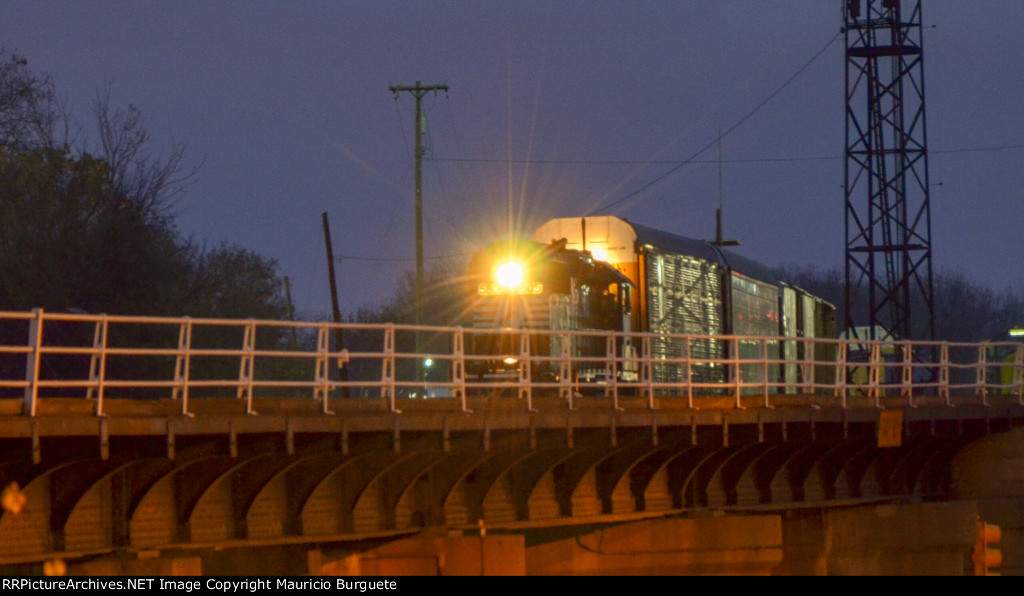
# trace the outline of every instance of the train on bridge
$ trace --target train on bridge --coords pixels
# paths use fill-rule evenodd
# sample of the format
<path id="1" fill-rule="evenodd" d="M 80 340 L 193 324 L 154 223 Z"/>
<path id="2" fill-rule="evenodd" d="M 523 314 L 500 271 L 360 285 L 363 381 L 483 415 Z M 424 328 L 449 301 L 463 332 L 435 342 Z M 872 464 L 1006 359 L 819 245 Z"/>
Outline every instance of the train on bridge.
<path id="1" fill-rule="evenodd" d="M 476 289 L 471 308 L 474 329 L 494 329 L 495 333 L 475 335 L 467 350 L 477 358 L 467 368 L 467 374 L 475 380 L 528 378 L 534 383 L 558 383 L 570 375 L 573 386 L 597 389 L 610 382 L 636 384 L 642 376 L 659 383 L 687 383 L 712 394 L 734 375 L 746 383 L 793 388 L 808 372 L 798 363 L 835 361 L 836 344 L 794 341 L 798 338 L 836 339 L 835 307 L 831 303 L 773 275 L 766 266 L 725 249 L 721 243 L 692 239 L 647 227 L 613 216 L 552 219 L 537 229 L 532 240 L 495 242 L 475 253 L 469 269 Z M 820 366 L 818 381 L 826 381 L 833 368 Z M 640 363 L 653 360 L 652 370 L 640 371 Z M 530 371 L 523 371 L 523 356 L 530 355 Z M 746 364 L 727 365 L 730 358 Z M 570 339 L 563 331 L 576 331 Z"/>

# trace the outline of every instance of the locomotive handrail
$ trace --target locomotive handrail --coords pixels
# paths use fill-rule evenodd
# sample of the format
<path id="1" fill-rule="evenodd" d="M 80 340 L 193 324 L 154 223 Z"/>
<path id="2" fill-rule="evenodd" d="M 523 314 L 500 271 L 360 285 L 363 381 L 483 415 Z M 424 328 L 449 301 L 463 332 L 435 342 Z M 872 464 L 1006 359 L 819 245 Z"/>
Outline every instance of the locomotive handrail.
<path id="1" fill-rule="evenodd" d="M 947 406 L 1024 402 L 1024 344 L 1013 342 L 941 342 L 849 340 L 794 337 L 689 335 L 574 330 L 503 330 L 392 324 L 129 316 L 52 312 L 36 309 L 31 312 L 0 312 L 0 398 L 22 399 L 21 415 L 38 416 L 40 401 L 53 397 L 80 397 L 92 405 L 93 414 L 104 417 L 106 398 L 179 399 L 182 414 L 191 416 L 193 400 L 224 396 L 244 402 L 245 413 L 256 414 L 254 399 L 264 397 L 316 399 L 325 415 L 334 413 L 330 402 L 346 398 L 383 400 L 389 412 L 400 413 L 398 398 L 437 399 L 469 412 L 469 397 L 507 395 L 532 411 L 539 396 L 560 396 L 571 411 L 582 397 L 607 397 L 610 409 L 656 409 L 676 399 L 687 408 L 701 409 L 703 397 L 726 397 L 735 408 L 774 407 L 789 395 L 814 396 L 815 403 L 850 408 L 852 397 L 877 409 L 895 397 L 915 408 L 925 395 L 935 395 Z M 513 336 L 513 348 L 507 356 L 473 349 L 477 338 L 498 333 Z M 468 372 L 501 356 L 510 358 L 509 374 L 489 376 Z M 548 351 L 537 351 L 530 340 L 543 336 L 550 341 Z M 416 352 L 414 337 L 423 337 L 424 352 Z M 331 345 L 338 331 L 345 345 Z"/>

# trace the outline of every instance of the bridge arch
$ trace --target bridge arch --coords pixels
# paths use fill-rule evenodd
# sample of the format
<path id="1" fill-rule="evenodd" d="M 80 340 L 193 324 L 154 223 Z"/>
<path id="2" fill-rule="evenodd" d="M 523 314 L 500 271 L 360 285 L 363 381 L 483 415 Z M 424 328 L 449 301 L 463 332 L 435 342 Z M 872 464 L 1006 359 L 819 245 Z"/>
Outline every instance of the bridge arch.
<path id="1" fill-rule="evenodd" d="M 800 502 L 813 499 L 818 495 L 824 495 L 825 491 L 820 479 L 817 475 L 812 475 L 812 470 L 819 466 L 822 459 L 827 456 L 828 452 L 838 447 L 822 443 L 808 442 L 794 442 L 789 444 L 795 448 L 787 454 L 771 481 L 769 488 L 772 498 L 790 502 Z M 811 485 L 808 480 L 815 477 L 816 481 Z"/>
<path id="2" fill-rule="evenodd" d="M 772 484 L 790 455 L 802 448 L 798 443 L 780 443 L 770 444 L 758 454 L 740 471 L 740 475 L 735 484 L 735 498 L 734 505 L 748 506 L 772 503 Z"/>
<path id="3" fill-rule="evenodd" d="M 841 443 L 827 450 L 814 462 L 807 475 L 804 484 L 804 497 L 803 502 L 834 500 L 840 498 L 849 498 L 851 491 L 839 485 L 845 481 L 843 475 L 848 466 L 850 461 L 862 454 L 874 449 L 874 442 L 866 440 L 860 440 Z"/>
<path id="4" fill-rule="evenodd" d="M 468 448 L 463 447 L 447 453 L 426 465 L 416 474 L 402 491 L 395 506 L 395 524 L 398 529 L 412 529 L 432 526 L 445 525 L 444 504 L 460 478 L 489 456 L 480 449 L 475 447 Z"/>
<path id="5" fill-rule="evenodd" d="M 673 492 L 669 485 L 669 477 L 665 467 L 673 458 L 678 457 L 678 449 L 690 450 L 689 446 L 681 446 L 677 444 L 660 446 L 642 455 L 630 468 L 629 475 L 622 478 L 621 482 L 629 481 L 630 493 L 633 497 L 634 511 L 657 511 L 671 509 L 673 505 L 672 496 Z"/>
<path id="6" fill-rule="evenodd" d="M 25 504 L 22 510 L 17 513 L 0 509 L 0 536 L 4 536 L 5 540 L 0 540 L 0 556 L 21 556 L 33 554 L 45 554 L 55 550 L 54 535 L 51 531 L 51 501 L 52 480 L 55 472 L 78 464 L 76 462 L 65 462 L 36 475 L 20 489 L 25 498 Z"/>
<path id="7" fill-rule="evenodd" d="M 771 450 L 772 446 L 767 443 L 752 443 L 738 448 L 735 452 L 727 456 L 709 480 L 707 491 L 707 502 L 709 506 L 734 506 L 738 504 L 738 485 L 740 480 L 753 464 L 766 452 Z"/>
<path id="8" fill-rule="evenodd" d="M 559 514 L 557 502 L 554 497 L 554 484 L 539 484 L 551 468 L 571 453 L 571 448 L 559 446 L 531 450 L 509 462 L 508 466 L 497 476 L 488 488 L 481 503 L 485 521 L 489 523 L 504 523 L 537 519 L 546 519 L 557 518 Z"/>
<path id="9" fill-rule="evenodd" d="M 225 471 L 238 464 L 238 460 L 228 456 L 212 455 L 183 462 L 166 473 L 151 485 L 132 512 L 129 524 L 130 545 L 139 548 L 153 548 L 191 541 L 187 522 L 193 509 L 209 486 Z"/>
<path id="10" fill-rule="evenodd" d="M 190 539 L 194 542 L 214 542 L 247 537 L 246 513 L 255 498 L 273 476 L 292 461 L 292 456 L 267 453 L 246 458 L 227 468 L 215 479 L 199 497 L 187 517 Z"/>
<path id="11" fill-rule="evenodd" d="M 614 461 L 616 456 L 628 450 L 624 447 L 614 448 L 605 446 L 586 448 L 565 462 L 561 484 L 563 488 L 559 496 L 559 500 L 563 507 L 562 516 L 567 517 L 588 517 L 605 513 L 605 504 L 610 500 L 609 487 L 614 486 L 604 476 L 610 470 L 606 462 Z"/>
<path id="12" fill-rule="evenodd" d="M 709 507 L 709 485 L 729 458 L 747 448 L 747 446 L 732 445 L 732 446 L 709 449 L 702 448 L 688 451 L 698 456 L 694 458 L 685 457 L 685 453 L 671 463 L 679 463 L 687 460 L 689 464 L 683 469 L 672 472 L 671 477 L 678 482 L 678 488 L 673 491 L 673 495 L 679 495 L 680 499 L 674 499 L 673 503 L 678 507 L 689 508 Z"/>
<path id="13" fill-rule="evenodd" d="M 448 527 L 474 525 L 480 520 L 492 521 L 498 519 L 485 516 L 484 502 L 492 487 L 507 469 L 517 461 L 530 455 L 528 450 L 521 447 L 503 450 L 499 452 L 487 452 L 487 456 L 481 460 L 458 479 L 451 491 L 444 499 L 444 515 Z M 506 502 L 510 512 L 502 517 L 512 520 L 516 518 L 509 498 Z"/>
<path id="14" fill-rule="evenodd" d="M 332 471 L 342 464 L 344 456 L 338 453 L 315 454 L 299 457 L 278 470 L 262 486 L 246 509 L 245 514 L 246 536 L 253 539 L 264 539 L 303 534 L 303 530 L 301 515 L 303 506 L 317 485 Z"/>
<path id="15" fill-rule="evenodd" d="M 78 551 L 122 547 L 130 543 L 129 520 L 143 497 L 160 478 L 173 471 L 179 463 L 165 458 L 149 458 L 121 463 L 93 482 L 73 501 L 72 508 L 64 524 L 65 550 Z"/>
<path id="16" fill-rule="evenodd" d="M 657 451 L 665 451 L 665 447 L 658 447 L 647 440 L 637 440 L 612 453 L 605 461 L 600 464 L 597 478 L 600 483 L 599 491 L 602 496 L 602 512 L 608 514 L 632 513 L 640 510 L 637 497 L 632 486 L 632 469 L 645 459 L 652 456 Z M 643 496 L 641 491 L 639 497 L 642 501 Z"/>
<path id="17" fill-rule="evenodd" d="M 355 504 L 366 488 L 381 471 L 402 456 L 391 451 L 381 451 L 360 454 L 344 459 L 317 483 L 302 506 L 301 519 L 303 534 L 307 536 L 352 533 L 357 531 Z M 379 511 L 365 511 L 371 518 L 359 521 L 358 527 L 376 530 L 381 527 Z"/>
<path id="18" fill-rule="evenodd" d="M 881 496 L 876 484 L 862 487 L 862 483 L 868 470 L 878 455 L 878 446 L 874 443 L 866 443 L 844 460 L 835 479 L 835 494 L 834 498 L 838 500 L 872 498 Z"/>
<path id="19" fill-rule="evenodd" d="M 366 481 L 364 487 L 359 493 L 352 507 L 353 511 L 354 530 L 369 532 L 396 529 L 396 506 L 402 495 L 425 468 L 445 457 L 442 451 L 414 451 L 408 454 L 396 455 Z"/>

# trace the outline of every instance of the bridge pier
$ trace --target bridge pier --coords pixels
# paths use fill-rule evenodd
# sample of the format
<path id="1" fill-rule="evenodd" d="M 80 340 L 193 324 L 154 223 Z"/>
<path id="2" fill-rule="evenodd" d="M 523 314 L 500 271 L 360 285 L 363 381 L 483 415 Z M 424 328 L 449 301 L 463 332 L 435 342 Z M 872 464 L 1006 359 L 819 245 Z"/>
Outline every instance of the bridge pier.
<path id="1" fill-rule="evenodd" d="M 264 575 L 431 576 L 499 575 L 503 576 L 692 575 L 857 575 L 968 576 L 978 508 L 972 500 L 944 503 L 916 503 L 742 514 L 703 513 L 680 518 L 639 520 L 601 527 L 555 528 L 517 533 L 448 533 L 432 530 L 404 538 L 356 548 L 315 547 L 311 545 L 242 546 L 215 550 L 120 553 L 70 565 L 67 572 L 74 575 L 247 575 L 257 565 Z"/>
<path id="2" fill-rule="evenodd" d="M 951 469 L 953 498 L 977 501 L 979 518 L 1000 527 L 1002 535 L 999 545 L 1002 555 L 1002 564 L 998 570 L 1001 575 L 1024 575 L 1024 429 L 1014 429 L 1009 432 L 991 435 L 977 440 L 963 449 L 952 462 Z"/>
<path id="3" fill-rule="evenodd" d="M 818 509 L 793 510 L 782 514 L 784 557 L 782 564 L 773 570 L 773 575 L 890 576 L 951 576 L 970 575 L 970 556 L 975 538 L 977 506 L 973 501 L 894 504 Z"/>

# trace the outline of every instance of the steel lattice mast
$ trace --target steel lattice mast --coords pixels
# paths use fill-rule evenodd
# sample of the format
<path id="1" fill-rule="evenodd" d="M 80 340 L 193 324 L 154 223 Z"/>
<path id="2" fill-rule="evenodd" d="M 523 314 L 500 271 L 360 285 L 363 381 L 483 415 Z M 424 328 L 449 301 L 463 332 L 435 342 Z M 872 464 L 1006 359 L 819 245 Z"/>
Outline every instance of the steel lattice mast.
<path id="1" fill-rule="evenodd" d="M 931 256 L 931 230 L 925 118 L 921 8 L 921 0 L 842 0 L 846 48 L 846 104 L 845 199 L 846 254 L 845 271 L 846 328 L 853 330 L 856 324 L 869 325 L 869 339 L 874 339 L 878 325 L 900 339 L 934 339 L 934 309 Z"/>

